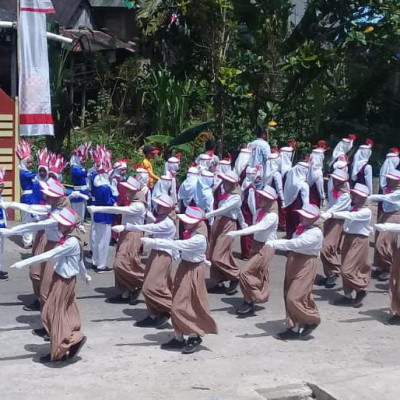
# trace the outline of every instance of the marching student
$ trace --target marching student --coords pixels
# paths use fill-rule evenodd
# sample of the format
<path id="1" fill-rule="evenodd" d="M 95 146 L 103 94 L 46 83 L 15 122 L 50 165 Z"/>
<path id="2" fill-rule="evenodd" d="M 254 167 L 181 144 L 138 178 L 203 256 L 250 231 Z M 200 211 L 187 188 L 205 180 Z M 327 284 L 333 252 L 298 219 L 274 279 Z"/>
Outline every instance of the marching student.
<path id="1" fill-rule="evenodd" d="M 372 231 L 371 225 L 372 215 L 372 211 L 365 206 L 368 196 L 370 195 L 369 188 L 365 185 L 357 183 L 351 191 L 352 208 L 348 211 L 335 211 L 324 214 L 324 219 L 329 218 L 340 219 L 344 219 L 344 239 L 342 249 L 342 258 L 341 275 L 343 283 L 344 296 L 334 303 L 338 305 L 352 305 L 357 308 L 362 307 L 362 302 L 367 294 L 366 290 L 369 284 L 371 276 L 371 265 L 369 259 L 369 236 Z M 354 300 L 352 295 L 355 290 L 356 294 Z"/>
<path id="2" fill-rule="evenodd" d="M 120 235 L 117 245 L 115 258 L 113 267 L 115 279 L 115 286 L 118 292 L 117 296 L 107 299 L 111 303 L 128 303 L 133 305 L 140 293 L 143 284 L 144 276 L 144 271 L 141 265 L 140 258 L 141 240 L 142 232 L 133 232 L 123 231 Z M 131 205 L 127 206 L 88 206 L 88 210 L 91 214 L 97 212 L 122 215 L 122 225 L 132 224 L 137 225 L 143 225 L 145 220 L 147 205 L 145 197 L 142 191 L 140 182 L 136 178 L 130 177 L 125 181 L 120 182 L 120 185 L 126 189 L 126 196 Z"/>
<path id="3" fill-rule="evenodd" d="M 111 237 L 111 227 L 114 216 L 112 214 L 100 213 L 94 212 L 91 227 L 91 231 L 92 269 L 99 274 L 113 271 L 107 266 L 109 249 L 109 245 Z M 116 198 L 113 194 L 112 188 L 109 179 L 109 174 L 112 170 L 111 159 L 111 155 L 104 146 L 100 146 L 92 150 L 92 156 L 97 168 L 97 174 L 93 180 L 93 191 L 96 206 L 113 206 L 116 202 Z"/>
<path id="4" fill-rule="evenodd" d="M 171 177 L 166 175 L 162 175 L 156 183 L 152 191 L 152 199 L 154 200 L 161 196 L 161 195 L 166 194 L 172 198 L 174 198 L 173 199 L 176 205 L 176 197 L 173 196 L 172 189 L 172 179 Z"/>
<path id="5" fill-rule="evenodd" d="M 321 321 L 318 309 L 314 300 L 312 292 L 317 269 L 317 259 L 323 244 L 323 235 L 321 230 L 314 225 L 319 218 L 319 210 L 315 205 L 309 204 L 304 204 L 302 208 L 296 211 L 300 216 L 300 222 L 292 239 L 279 239 L 265 242 L 270 249 L 287 250 L 287 258 L 284 285 L 284 295 L 286 314 L 286 320 L 287 330 L 278 334 L 276 338 L 280 340 L 306 339 L 317 328 Z"/>
<path id="6" fill-rule="evenodd" d="M 250 158 L 252 153 L 250 149 L 249 150 L 245 144 L 244 146 L 246 147 L 242 147 L 236 160 L 234 166 L 234 171 L 236 172 L 240 179 L 240 184 L 242 184 L 246 176 L 246 170 L 249 164 Z"/>
<path id="7" fill-rule="evenodd" d="M 200 208 L 207 213 L 213 211 L 214 207 L 214 196 L 213 191 L 214 177 L 214 173 L 210 171 L 206 170 L 202 170 L 199 177 L 194 198 L 194 205 Z M 215 219 L 210 218 L 209 222 L 211 226 L 214 220 Z"/>
<path id="8" fill-rule="evenodd" d="M 40 182 L 46 182 L 49 178 L 49 167 L 50 153 L 46 148 L 38 150 L 37 155 L 38 167 L 37 180 L 33 182 L 33 204 L 45 204 L 42 193 Z"/>
<path id="9" fill-rule="evenodd" d="M 4 187 L 5 169 L 0 167 L 0 228 L 7 228 L 7 219 L 6 208 L 4 205 L 2 194 Z M 9 278 L 8 272 L 4 271 L 3 255 L 4 253 L 4 241 L 2 235 L 0 235 L 0 281 L 7 281 Z"/>
<path id="10" fill-rule="evenodd" d="M 325 202 L 324 176 L 323 171 L 323 165 L 325 156 L 325 152 L 329 150 L 330 148 L 324 140 L 320 140 L 316 146 L 315 145 L 310 156 L 310 164 L 309 173 L 307 178 L 310 189 L 310 203 L 316 205 L 320 208 L 324 206 Z"/>
<path id="11" fill-rule="evenodd" d="M 45 330 L 49 333 L 51 353 L 40 358 L 40 362 L 68 361 L 77 356 L 86 341 L 86 337 L 81 331 L 81 320 L 75 297 L 76 276 L 81 273 L 86 281 L 90 283 L 90 278 L 87 274 L 83 261 L 83 234 L 78 228 L 80 224 L 80 218 L 72 209 L 64 208 L 61 212 L 52 216 L 58 225 L 57 229 L 60 233 L 58 244 L 52 249 L 40 254 L 13 264 L 10 268 L 20 268 L 38 263 L 46 263 L 51 260 L 54 267 L 47 300 L 42 310 L 42 320 Z"/>
<path id="12" fill-rule="evenodd" d="M 208 157 L 210 157 L 210 161 L 209 166 L 207 169 L 211 170 L 214 173 L 220 161 L 219 157 L 215 154 L 215 141 L 210 139 L 206 141 L 205 146 L 205 153 L 201 154 L 196 158 L 195 163 L 200 166 L 200 161 L 202 156 L 204 155 Z"/>
<path id="13" fill-rule="evenodd" d="M 213 159 L 210 155 L 203 153 L 205 154 L 200 154 L 200 155 L 196 160 L 196 165 L 201 173 L 202 170 L 207 170 L 211 171 L 213 164 Z"/>
<path id="14" fill-rule="evenodd" d="M 220 176 L 220 175 L 232 170 L 231 165 L 231 161 L 226 159 L 222 159 L 219 163 L 216 169 L 214 176 L 213 193 L 214 191 L 214 209 L 217 208 L 224 191 L 223 186 L 223 182 Z"/>
<path id="15" fill-rule="evenodd" d="M 283 182 L 284 187 L 287 172 L 292 168 L 296 147 L 296 141 L 294 140 L 290 140 L 292 141 L 289 141 L 287 146 L 280 148 L 280 155 L 281 157 L 280 170 Z"/>
<path id="16" fill-rule="evenodd" d="M 300 220 L 297 210 L 302 208 L 305 204 L 309 204 L 309 186 L 306 180 L 309 169 L 309 164 L 306 162 L 298 162 L 295 166 L 288 171 L 285 177 L 284 194 L 286 209 L 286 228 L 287 238 L 291 239 Z"/>
<path id="17" fill-rule="evenodd" d="M 369 196 L 368 200 L 375 202 L 381 202 L 382 206 L 382 212 L 378 219 L 378 224 L 393 223 L 397 224 L 400 223 L 400 170 L 392 169 L 385 175 L 386 181 L 385 194 L 377 194 Z M 378 278 L 379 281 L 385 281 L 389 278 L 391 266 L 392 268 L 394 254 L 397 248 L 397 241 L 398 235 L 390 231 L 380 232 L 376 237 L 374 252 L 374 259 L 373 263 L 379 273 Z"/>
<path id="18" fill-rule="evenodd" d="M 160 151 L 152 146 L 147 145 L 143 147 L 143 152 L 145 157 L 142 162 L 143 168 L 145 168 L 149 173 L 149 188 L 152 189 L 156 181 L 158 181 L 160 178 L 153 172 L 153 168 L 152 161 L 159 152 Z"/>
<path id="19" fill-rule="evenodd" d="M 400 325 L 400 224 L 394 223 L 385 223 L 381 224 L 376 224 L 375 227 L 380 233 L 387 233 L 389 232 L 397 234 L 397 243 L 396 248 L 393 259 L 393 262 L 390 274 L 389 282 L 390 308 L 390 313 L 391 315 L 385 323 L 387 325 Z"/>
<path id="20" fill-rule="evenodd" d="M 379 178 L 379 182 L 380 194 L 392 193 L 392 189 L 387 190 L 387 180 L 386 176 L 391 170 L 396 170 L 400 163 L 400 149 L 392 147 L 387 155 L 380 169 Z"/>
<path id="21" fill-rule="evenodd" d="M 354 142 L 357 140 L 357 136 L 354 133 L 350 134 L 345 138 L 344 138 L 339 142 L 337 144 L 334 149 L 332 154 L 332 158 L 329 164 L 330 169 L 330 173 L 331 172 L 336 169 L 339 168 L 335 163 L 340 160 L 342 161 L 346 159 L 347 159 L 348 162 L 348 158 L 349 154 L 353 147 Z"/>
<path id="22" fill-rule="evenodd" d="M 230 295 L 234 294 L 239 284 L 239 268 L 232 254 L 232 239 L 226 234 L 236 229 L 238 222 L 241 228 L 248 227 L 245 223 L 241 210 L 242 201 L 238 175 L 234 171 L 230 171 L 220 175 L 223 182 L 224 193 L 219 203 L 218 208 L 206 214 L 206 219 L 216 217 L 212 226 L 209 251 L 212 265 L 211 268 L 211 279 L 216 282 L 216 286 L 210 289 L 210 292 L 223 293 Z M 227 291 L 224 285 L 224 280 L 230 280 L 230 285 Z"/>
<path id="23" fill-rule="evenodd" d="M 78 191 L 82 194 L 86 196 L 90 196 L 88 184 L 88 172 L 84 167 L 89 154 L 91 143 L 85 142 L 75 149 L 71 158 L 70 162 L 71 170 L 71 178 L 74 190 L 74 191 Z M 76 213 L 80 216 L 82 223 L 84 222 L 87 201 L 80 197 L 76 197 L 71 200 L 72 207 Z"/>
<path id="24" fill-rule="evenodd" d="M 22 139 L 16 149 L 16 153 L 19 159 L 19 173 L 22 192 L 20 202 L 29 205 L 34 204 L 34 200 L 33 189 L 34 183 L 37 179 L 37 174 L 32 171 L 33 167 L 33 158 L 31 154 L 31 147 L 29 143 L 23 140 Z M 30 232 L 26 232 L 22 237 L 23 244 L 24 248 L 28 248 L 32 247 L 33 241 L 33 234 Z M 24 224 L 35 221 L 33 217 L 30 213 L 21 211 L 21 215 L 22 223 Z"/>
<path id="25" fill-rule="evenodd" d="M 190 167 L 187 173 L 186 179 L 182 183 L 179 188 L 178 197 L 180 210 L 183 212 L 190 205 L 194 205 L 194 201 L 196 194 L 197 186 L 199 179 L 200 174 L 196 167 Z"/>
<path id="26" fill-rule="evenodd" d="M 50 153 L 49 162 L 49 170 L 48 177 L 56 180 L 60 182 L 61 183 L 63 182 L 63 178 L 62 174 L 65 169 L 68 165 L 68 162 L 63 158 L 61 154 L 55 155 L 54 153 Z"/>
<path id="27" fill-rule="evenodd" d="M 178 193 L 179 185 L 177 179 L 177 175 L 179 171 L 180 165 L 180 159 L 176 157 L 170 157 L 164 165 L 164 176 L 168 176 L 171 180 L 171 188 L 170 192 L 171 196 L 176 204 L 178 204 Z"/>
<path id="28" fill-rule="evenodd" d="M 321 259 L 326 278 L 323 282 L 326 288 L 333 288 L 336 284 L 337 279 L 340 275 L 341 262 L 339 252 L 342 241 L 344 220 L 334 218 L 326 219 L 326 214 L 341 211 L 349 211 L 351 206 L 350 188 L 348 183 L 349 177 L 347 172 L 342 169 L 336 169 L 330 176 L 332 183 L 332 189 L 328 191 L 328 197 L 329 207 L 326 213 L 321 214 L 321 218 L 325 219 L 323 231 L 324 233 L 324 242 L 321 254 Z"/>
<path id="29" fill-rule="evenodd" d="M 367 186 L 371 195 L 373 193 L 372 180 L 372 166 L 368 162 L 372 154 L 372 150 L 374 143 L 371 139 L 367 139 L 365 144 L 360 146 L 356 152 L 353 159 L 352 168 L 351 178 L 353 182 L 353 187 L 355 183 L 359 183 Z"/>
<path id="30" fill-rule="evenodd" d="M 144 273 L 144 281 L 142 289 L 149 315 L 145 319 L 136 322 L 135 326 L 142 327 L 152 327 L 161 328 L 169 320 L 171 311 L 172 301 L 172 258 L 174 254 L 172 247 L 160 249 L 153 249 L 151 252 L 147 261 Z M 156 239 L 169 239 L 173 240 L 176 234 L 176 215 L 174 209 L 175 205 L 173 199 L 165 193 L 153 200 L 156 206 L 156 219 L 153 223 L 145 224 L 135 224 L 127 223 L 126 227 L 122 225 L 112 228 L 117 231 L 124 231 L 141 234 L 144 232 L 152 235 Z"/>
<path id="31" fill-rule="evenodd" d="M 265 246 L 265 242 L 277 239 L 278 216 L 275 209 L 273 209 L 278 197 L 275 189 L 270 186 L 265 186 L 263 190 L 257 190 L 256 194 L 259 207 L 255 216 L 255 221 L 253 225 L 241 230 L 228 232 L 227 235 L 233 238 L 239 236 L 252 234 L 254 237 L 252 244 L 251 257 L 246 264 L 240 271 L 240 286 L 244 299 L 242 305 L 236 309 L 236 313 L 240 315 L 245 315 L 251 313 L 255 304 L 268 302 L 270 289 L 269 272 L 269 266 L 275 251 L 269 247 Z"/>
<path id="32" fill-rule="evenodd" d="M 262 189 L 265 184 L 265 177 L 267 173 L 266 169 L 266 165 L 271 152 L 270 146 L 268 142 L 269 138 L 269 133 L 267 128 L 258 127 L 256 131 L 256 136 L 257 138 L 248 145 L 249 150 L 252 152 L 249 163 L 249 167 L 260 167 L 260 173 L 261 179 L 258 184 L 257 189 Z"/>
<path id="33" fill-rule="evenodd" d="M 241 186 L 242 196 L 242 204 L 241 209 L 244 219 L 245 223 L 252 226 L 254 219 L 257 209 L 256 202 L 256 189 L 255 189 L 259 179 L 262 179 L 258 173 L 259 170 L 256 168 L 246 167 L 246 177 Z M 253 236 L 251 235 L 245 235 L 240 237 L 241 247 L 241 259 L 247 261 L 250 257 L 252 248 Z"/>
<path id="34" fill-rule="evenodd" d="M 151 200 L 151 191 L 148 186 L 149 182 L 149 173 L 146 169 L 142 168 L 137 168 L 135 176 L 136 180 L 137 178 L 141 184 L 142 189 L 141 190 L 143 193 L 145 197 L 147 204 L 148 210 L 151 210 L 151 205 L 152 207 Z"/>
<path id="35" fill-rule="evenodd" d="M 181 260 L 174 279 L 171 315 L 172 323 L 175 333 L 174 338 L 170 341 L 161 345 L 161 349 L 176 350 L 181 350 L 183 354 L 189 354 L 198 351 L 204 334 L 217 334 L 217 326 L 210 313 L 209 301 L 205 281 L 205 255 L 207 247 L 207 228 L 204 222 L 205 215 L 202 209 L 189 206 L 184 214 L 178 214 L 178 218 L 183 222 L 185 230 L 185 240 L 176 240 L 156 238 L 141 238 L 142 242 L 154 251 L 179 251 Z"/>

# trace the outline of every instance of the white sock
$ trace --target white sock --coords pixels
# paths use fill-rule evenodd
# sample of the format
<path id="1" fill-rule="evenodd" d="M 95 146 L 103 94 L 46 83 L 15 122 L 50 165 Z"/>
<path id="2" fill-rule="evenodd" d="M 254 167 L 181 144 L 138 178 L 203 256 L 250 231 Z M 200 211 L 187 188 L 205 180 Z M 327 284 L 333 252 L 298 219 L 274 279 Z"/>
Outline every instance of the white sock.
<path id="1" fill-rule="evenodd" d="M 178 333 L 175 332 L 175 339 L 180 342 L 183 342 L 184 340 L 184 338 L 182 334 Z"/>

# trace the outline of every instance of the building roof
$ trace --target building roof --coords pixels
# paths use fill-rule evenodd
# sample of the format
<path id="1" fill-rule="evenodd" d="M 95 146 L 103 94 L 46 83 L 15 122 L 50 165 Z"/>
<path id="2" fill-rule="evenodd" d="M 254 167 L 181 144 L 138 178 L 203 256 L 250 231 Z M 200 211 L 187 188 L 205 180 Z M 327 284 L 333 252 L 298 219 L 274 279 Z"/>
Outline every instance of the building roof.
<path id="1" fill-rule="evenodd" d="M 48 14 L 47 17 L 49 22 L 59 22 L 61 26 L 69 27 L 73 26 L 76 21 L 78 15 L 80 14 L 79 9 L 90 6 L 88 4 L 88 0 L 52 0 L 53 5 L 56 11 L 56 14 Z M 9 21 L 16 21 L 16 17 L 17 11 L 16 6 L 16 2 L 11 0 L 0 0 L 0 20 Z"/>

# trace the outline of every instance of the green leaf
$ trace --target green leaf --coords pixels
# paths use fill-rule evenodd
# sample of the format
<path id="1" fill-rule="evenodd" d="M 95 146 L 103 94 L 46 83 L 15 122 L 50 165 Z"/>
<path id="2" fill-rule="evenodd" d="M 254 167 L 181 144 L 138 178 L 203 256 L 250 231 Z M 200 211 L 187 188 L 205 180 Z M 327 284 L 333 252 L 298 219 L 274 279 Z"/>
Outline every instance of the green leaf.
<path id="1" fill-rule="evenodd" d="M 153 143 L 166 144 L 170 144 L 171 140 L 174 139 L 170 136 L 166 135 L 152 135 L 145 138 L 146 143 Z"/>

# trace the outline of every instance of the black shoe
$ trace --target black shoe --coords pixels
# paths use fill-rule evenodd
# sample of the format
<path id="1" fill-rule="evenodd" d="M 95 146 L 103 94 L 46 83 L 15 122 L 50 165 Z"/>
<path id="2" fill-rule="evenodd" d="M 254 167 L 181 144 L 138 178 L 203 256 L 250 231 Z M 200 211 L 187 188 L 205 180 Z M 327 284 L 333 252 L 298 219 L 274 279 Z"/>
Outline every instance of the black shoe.
<path id="1" fill-rule="evenodd" d="M 202 339 L 198 336 L 196 337 L 190 337 L 186 342 L 182 350 L 182 354 L 190 354 L 195 352 L 198 351 L 199 347 L 202 342 Z"/>
<path id="2" fill-rule="evenodd" d="M 87 337 L 85 336 L 83 336 L 82 340 L 71 347 L 68 353 L 67 359 L 69 360 L 77 356 L 85 343 L 86 343 L 87 339 Z"/>
<path id="3" fill-rule="evenodd" d="M 114 270 L 111 268 L 107 267 L 100 269 L 98 266 L 94 271 L 99 274 L 102 274 L 111 272 Z"/>
<path id="4" fill-rule="evenodd" d="M 141 292 L 141 290 L 142 289 L 138 288 L 133 291 L 130 292 L 129 297 L 129 303 L 130 305 L 134 305 L 137 304 L 138 298 Z"/>
<path id="5" fill-rule="evenodd" d="M 371 273 L 371 278 L 374 279 L 378 279 L 378 277 L 384 272 L 381 270 L 377 269 L 373 269 Z"/>
<path id="6" fill-rule="evenodd" d="M 287 329 L 287 330 L 277 334 L 278 335 L 274 336 L 276 339 L 285 341 L 292 340 L 296 340 L 300 338 L 300 334 L 299 333 L 294 331 L 291 329 Z"/>
<path id="7" fill-rule="evenodd" d="M 362 302 L 363 300 L 367 295 L 367 291 L 363 290 L 362 290 L 358 292 L 357 292 L 356 296 L 353 302 L 353 306 L 356 308 L 360 308 L 362 306 Z"/>
<path id="8" fill-rule="evenodd" d="M 317 276 L 314 282 L 314 285 L 319 286 L 326 286 L 326 284 L 327 278 L 319 276 Z"/>
<path id="9" fill-rule="evenodd" d="M 386 272 L 382 272 L 378 277 L 377 280 L 381 282 L 385 282 L 385 281 L 389 280 L 390 274 L 390 272 L 388 271 L 384 271 Z"/>
<path id="10" fill-rule="evenodd" d="M 109 244 L 111 246 L 113 246 L 117 244 L 117 240 L 113 238 L 111 238 Z"/>
<path id="11" fill-rule="evenodd" d="M 225 294 L 227 289 L 223 283 L 219 283 L 214 286 L 210 288 L 207 289 L 207 292 L 213 294 Z"/>
<path id="12" fill-rule="evenodd" d="M 237 308 L 236 313 L 239 315 L 243 315 L 248 314 L 252 312 L 254 307 L 254 303 L 252 302 L 247 302 L 245 299 L 242 304 Z"/>
<path id="13" fill-rule="evenodd" d="M 173 339 L 166 343 L 161 344 L 161 349 L 168 350 L 181 350 L 185 346 L 185 342 L 184 340 L 180 341 L 175 338 L 173 338 Z"/>
<path id="14" fill-rule="evenodd" d="M 2 271 L 0 271 L 0 280 L 3 281 L 8 281 L 9 279 L 8 272 Z"/>
<path id="15" fill-rule="evenodd" d="M 98 267 L 95 265 L 93 263 L 90 269 L 95 272 L 97 272 Z"/>
<path id="16" fill-rule="evenodd" d="M 337 300 L 334 301 L 333 304 L 336 305 L 342 306 L 351 305 L 353 304 L 353 299 L 345 296 L 343 296 Z"/>
<path id="17" fill-rule="evenodd" d="M 238 279 L 236 280 L 231 280 L 228 288 L 225 293 L 227 295 L 233 295 L 237 292 L 237 288 L 239 284 L 239 280 Z"/>
<path id="18" fill-rule="evenodd" d="M 387 319 L 384 323 L 385 325 L 389 325 L 393 326 L 396 325 L 400 325 L 400 316 L 396 315 L 393 315 Z"/>
<path id="19" fill-rule="evenodd" d="M 48 337 L 48 334 L 45 328 L 39 328 L 37 329 L 33 329 L 32 332 L 33 335 L 38 336 L 42 338 L 43 338 L 47 335 Z"/>
<path id="20" fill-rule="evenodd" d="M 23 310 L 26 311 L 40 311 L 40 302 L 37 298 L 34 302 L 29 305 L 27 305 L 23 306 Z"/>
<path id="21" fill-rule="evenodd" d="M 307 324 L 309 325 L 305 325 L 300 335 L 301 336 L 307 336 L 311 334 L 318 326 L 318 324 Z"/>
<path id="22" fill-rule="evenodd" d="M 129 303 L 129 299 L 127 296 L 126 298 L 121 295 L 118 295 L 107 299 L 106 302 L 114 304 L 127 304 Z"/>
<path id="23" fill-rule="evenodd" d="M 134 326 L 139 327 L 155 327 L 157 323 L 157 318 L 152 318 L 149 316 L 148 316 L 142 320 L 138 321 L 134 324 Z"/>
<path id="24" fill-rule="evenodd" d="M 335 285 L 336 287 L 336 282 L 338 278 L 338 275 L 333 275 L 326 278 L 325 287 L 329 289 L 334 287 Z"/>
<path id="25" fill-rule="evenodd" d="M 90 259 L 93 255 L 93 253 L 90 249 L 87 254 Z"/>
<path id="26" fill-rule="evenodd" d="M 162 328 L 168 321 L 170 318 L 170 313 L 166 312 L 162 312 L 158 317 L 156 321 L 156 323 L 155 328 L 158 329 Z"/>

